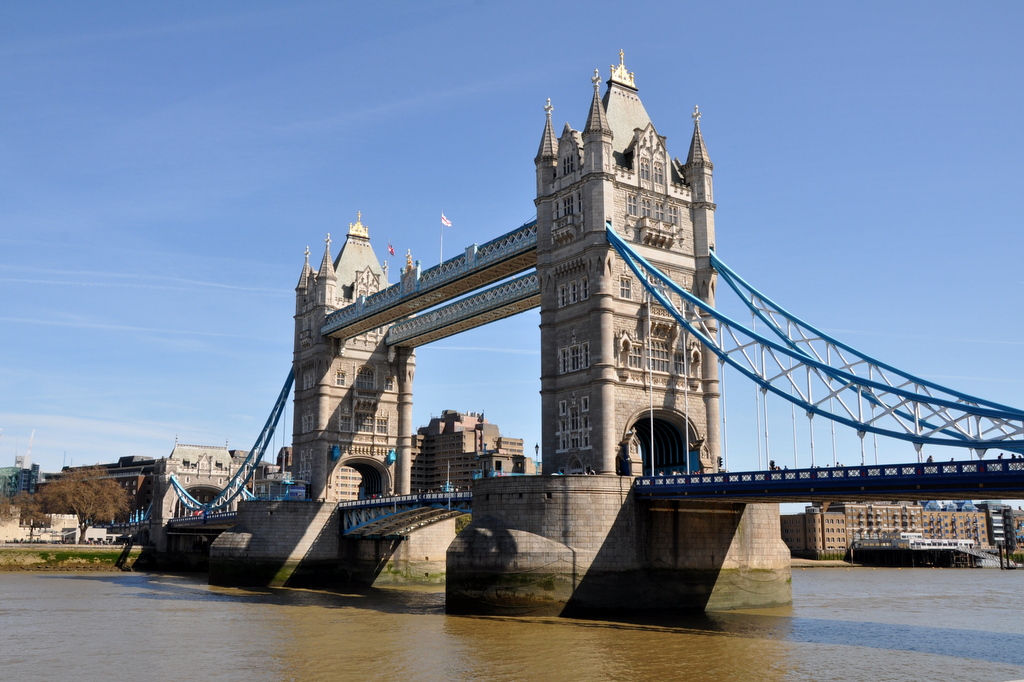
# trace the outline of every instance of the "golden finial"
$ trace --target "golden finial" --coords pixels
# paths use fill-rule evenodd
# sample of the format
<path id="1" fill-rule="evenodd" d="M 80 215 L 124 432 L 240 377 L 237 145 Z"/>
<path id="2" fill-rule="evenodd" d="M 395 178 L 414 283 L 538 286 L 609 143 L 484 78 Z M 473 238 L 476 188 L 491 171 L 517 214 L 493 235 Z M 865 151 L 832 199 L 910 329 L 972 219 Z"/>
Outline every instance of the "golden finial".
<path id="1" fill-rule="evenodd" d="M 619 66 L 611 65 L 611 80 L 635 89 L 634 73 L 627 71 L 624 65 L 624 50 L 619 51 L 620 61 Z"/>
<path id="2" fill-rule="evenodd" d="M 357 220 L 354 224 L 350 222 L 349 236 L 368 238 L 368 231 L 366 226 L 361 223 L 361 211 L 357 213 Z"/>
<path id="3" fill-rule="evenodd" d="M 411 270 L 413 266 L 413 261 L 411 255 L 411 249 L 408 249 L 406 256 L 406 269 Z"/>

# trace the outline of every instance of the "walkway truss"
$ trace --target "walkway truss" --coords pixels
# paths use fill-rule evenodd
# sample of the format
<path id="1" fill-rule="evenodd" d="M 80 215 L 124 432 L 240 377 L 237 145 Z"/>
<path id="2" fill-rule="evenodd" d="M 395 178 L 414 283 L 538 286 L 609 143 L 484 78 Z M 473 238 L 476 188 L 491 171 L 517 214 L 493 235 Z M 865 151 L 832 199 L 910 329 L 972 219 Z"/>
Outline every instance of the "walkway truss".
<path id="1" fill-rule="evenodd" d="M 341 502 L 338 506 L 341 517 L 341 537 L 352 539 L 402 539 L 423 527 L 448 519 L 470 513 L 473 494 L 467 490 L 458 492 L 417 494 Z"/>
<path id="2" fill-rule="evenodd" d="M 763 334 L 734 321 L 681 287 L 637 253 L 607 224 L 607 238 L 653 298 L 685 329 L 718 356 L 721 365 L 728 364 L 758 385 L 763 394 L 772 393 L 802 408 L 810 419 L 818 415 L 856 430 L 862 441 L 867 432 L 914 443 L 920 461 L 923 445 L 954 446 L 973 450 L 980 459 L 990 447 L 1024 454 L 1024 411 L 946 388 L 883 363 L 831 337 L 793 315 L 754 288 L 712 253 L 711 263 L 726 284 L 750 310 L 754 320 L 760 320 L 766 330 Z"/>
<path id="3" fill-rule="evenodd" d="M 174 475 L 170 475 L 170 481 L 184 507 L 189 510 L 206 514 L 223 510 L 229 506 L 235 499 L 240 497 L 244 500 L 256 499 L 247 487 L 252 480 L 256 470 L 273 438 L 274 432 L 287 403 L 294 380 L 294 370 L 291 370 L 264 427 L 242 464 L 219 494 L 212 501 L 205 503 L 199 502 L 189 493 Z"/>

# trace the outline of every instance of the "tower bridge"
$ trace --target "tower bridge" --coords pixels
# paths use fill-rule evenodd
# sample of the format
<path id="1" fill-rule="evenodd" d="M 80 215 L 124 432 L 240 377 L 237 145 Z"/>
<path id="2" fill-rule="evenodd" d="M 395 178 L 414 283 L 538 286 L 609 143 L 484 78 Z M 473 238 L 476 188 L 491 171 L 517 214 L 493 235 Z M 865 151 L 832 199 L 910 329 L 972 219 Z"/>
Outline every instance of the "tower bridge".
<path id="1" fill-rule="evenodd" d="M 312 502 L 239 502 L 237 522 L 211 548 L 211 582 L 293 584 L 301 579 L 378 580 L 403 561 L 410 574 L 446 580 L 449 611 L 474 613 L 566 613 L 592 610 L 682 608 L 713 610 L 789 603 L 789 554 L 779 534 L 778 500 L 922 493 L 939 490 L 1014 491 L 1024 487 L 1021 471 L 981 465 L 934 465 L 920 461 L 923 445 L 955 446 L 980 461 L 989 448 L 1024 453 L 1024 412 L 938 386 L 861 354 L 787 312 L 730 270 L 717 253 L 713 169 L 696 108 L 686 161 L 672 155 L 640 100 L 638 88 L 621 55 L 606 81 L 597 73 L 583 131 L 566 124 L 556 136 L 549 100 L 536 161 L 536 219 L 425 271 L 410 255 L 395 284 L 390 284 L 371 246 L 369 230 L 358 215 L 336 257 L 328 235 L 319 268 L 310 265 L 308 248 L 295 293 L 293 475 L 309 484 Z M 454 540 L 454 517 L 469 510 L 470 499 L 442 503 L 411 490 L 415 347 L 539 306 L 542 475 L 477 480 L 472 492 L 472 522 Z M 726 366 L 757 384 L 762 395 L 789 401 L 805 412 L 855 430 L 911 442 L 919 449 L 917 464 L 733 474 L 721 470 L 720 374 Z M 723 315 L 716 306 L 720 277 L 768 329 L 759 333 Z M 343 466 L 360 472 L 367 501 L 342 502 L 338 477 Z"/>

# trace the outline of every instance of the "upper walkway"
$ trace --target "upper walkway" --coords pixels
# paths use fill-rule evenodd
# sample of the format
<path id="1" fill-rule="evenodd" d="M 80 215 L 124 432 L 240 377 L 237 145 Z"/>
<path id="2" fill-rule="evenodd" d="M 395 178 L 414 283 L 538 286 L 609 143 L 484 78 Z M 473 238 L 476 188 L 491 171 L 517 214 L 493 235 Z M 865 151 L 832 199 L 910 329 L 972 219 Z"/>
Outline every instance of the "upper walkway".
<path id="1" fill-rule="evenodd" d="M 480 246 L 474 245 L 467 248 L 463 254 L 445 261 L 420 273 L 417 269 L 403 274 L 399 282 L 367 297 L 360 297 L 355 303 L 329 314 L 320 330 L 323 335 L 346 339 L 400 320 L 409 316 L 525 271 L 536 266 L 537 225 L 535 219 L 518 228 Z"/>

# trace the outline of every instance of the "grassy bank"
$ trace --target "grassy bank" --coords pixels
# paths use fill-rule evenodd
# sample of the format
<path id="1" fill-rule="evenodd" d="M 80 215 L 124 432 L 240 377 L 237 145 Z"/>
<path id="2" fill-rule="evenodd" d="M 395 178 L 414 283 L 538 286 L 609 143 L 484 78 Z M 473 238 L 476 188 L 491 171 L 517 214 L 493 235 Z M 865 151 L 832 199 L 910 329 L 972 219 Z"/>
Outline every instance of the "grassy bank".
<path id="1" fill-rule="evenodd" d="M 0 548 L 0 571 L 113 571 L 118 570 L 115 564 L 122 551 L 122 547 L 118 546 L 103 547 L 99 546 L 51 545 L 5 545 Z M 139 554 L 140 549 L 133 549 L 128 562 L 129 566 Z"/>

